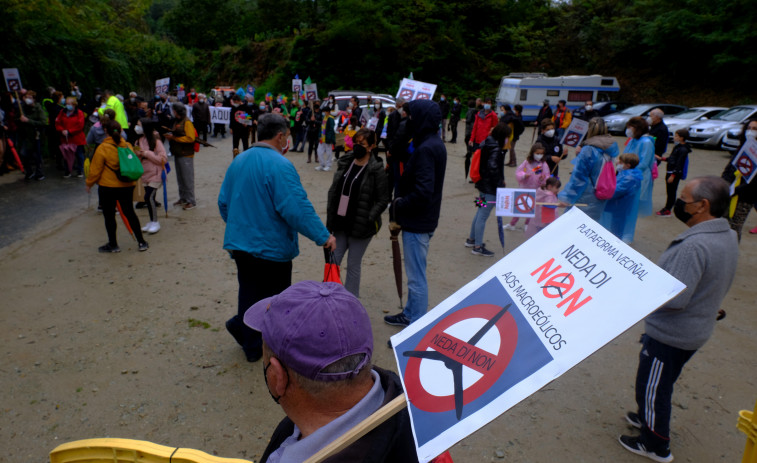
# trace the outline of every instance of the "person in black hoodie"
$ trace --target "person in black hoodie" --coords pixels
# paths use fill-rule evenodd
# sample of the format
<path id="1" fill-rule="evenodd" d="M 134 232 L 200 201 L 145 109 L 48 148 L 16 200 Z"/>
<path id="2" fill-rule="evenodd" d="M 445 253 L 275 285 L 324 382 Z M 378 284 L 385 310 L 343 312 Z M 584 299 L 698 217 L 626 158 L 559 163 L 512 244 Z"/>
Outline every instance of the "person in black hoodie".
<path id="1" fill-rule="evenodd" d="M 659 161 L 667 162 L 666 180 L 667 198 L 665 206 L 655 214 L 658 216 L 670 216 L 674 204 L 677 196 L 677 190 L 679 183 L 683 178 L 684 172 L 691 149 L 686 142 L 689 135 L 688 129 L 684 128 L 676 131 L 674 135 L 674 141 L 675 147 L 668 158 L 659 157 Z"/>
<path id="2" fill-rule="evenodd" d="M 478 209 L 471 225 L 469 237 L 465 242 L 466 247 L 472 248 L 471 253 L 478 256 L 490 257 L 495 256 L 493 252 L 485 248 L 483 238 L 486 222 L 495 205 L 497 188 L 505 188 L 504 167 L 504 153 L 503 149 L 512 131 L 507 123 L 500 122 L 480 145 L 481 150 L 479 171 L 481 178 L 476 184 L 476 188 L 480 191 L 481 201 L 477 202 Z"/>
<path id="3" fill-rule="evenodd" d="M 441 132 L 441 139 L 446 142 L 446 120 L 450 109 L 450 105 L 446 98 L 447 97 L 443 94 L 440 95 L 439 105 L 441 112 L 442 117 Z"/>
<path id="4" fill-rule="evenodd" d="M 372 365 L 373 338 L 370 320 L 366 311 L 357 298 L 337 283 L 328 282 L 300 281 L 279 294 L 257 302 L 244 313 L 244 324 L 262 333 L 265 384 L 271 396 L 287 415 L 276 428 L 261 458 L 261 462 L 298 462 L 305 461 L 376 411 L 403 393 L 399 377 L 394 373 Z M 403 409 L 354 442 L 325 461 L 336 462 L 392 463 L 397 462 L 418 462 L 408 411 Z"/>
<path id="5" fill-rule="evenodd" d="M 438 133 L 441 120 L 441 111 L 438 104 L 430 100 L 415 100 L 406 104 L 404 108 L 407 112 L 407 129 L 412 141 L 409 150 L 410 154 L 399 182 L 398 194 L 392 204 L 393 220 L 402 227 L 405 268 L 408 282 L 408 299 L 404 310 L 398 314 L 385 316 L 384 319 L 387 324 L 406 327 L 426 313 L 428 305 L 428 286 L 426 276 L 426 261 L 430 240 L 438 224 L 441 207 L 444 178 L 446 168 L 447 154 L 445 146 Z"/>

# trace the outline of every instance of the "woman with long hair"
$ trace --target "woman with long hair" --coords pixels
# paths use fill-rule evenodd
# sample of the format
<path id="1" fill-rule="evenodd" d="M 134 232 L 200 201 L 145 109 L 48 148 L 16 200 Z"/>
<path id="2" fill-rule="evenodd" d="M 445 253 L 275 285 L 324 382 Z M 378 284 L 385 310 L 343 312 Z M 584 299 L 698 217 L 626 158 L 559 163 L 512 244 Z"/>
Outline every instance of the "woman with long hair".
<path id="1" fill-rule="evenodd" d="M 143 118 L 138 121 L 134 129 L 138 137 L 135 143 L 135 150 L 141 161 L 144 171 L 142 178 L 145 192 L 144 201 L 147 207 L 150 220 L 141 230 L 151 234 L 157 233 L 160 229 L 160 225 L 158 221 L 156 202 L 155 198 L 157 190 L 162 186 L 161 174 L 167 161 L 167 156 L 163 145 L 151 119 Z"/>

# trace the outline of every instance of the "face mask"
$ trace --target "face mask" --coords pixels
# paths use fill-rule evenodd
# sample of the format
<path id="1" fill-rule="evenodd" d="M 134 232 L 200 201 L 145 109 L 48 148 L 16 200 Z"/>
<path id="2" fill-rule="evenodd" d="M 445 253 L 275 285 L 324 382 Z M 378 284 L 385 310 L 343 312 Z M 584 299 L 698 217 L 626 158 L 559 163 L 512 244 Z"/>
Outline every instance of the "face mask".
<path id="1" fill-rule="evenodd" d="M 619 164 L 616 166 L 616 170 L 619 172 L 625 169 L 625 166 L 623 164 Z"/>
<path id="2" fill-rule="evenodd" d="M 134 97 L 130 98 L 130 102 L 133 103 L 137 102 L 136 101 L 136 98 L 132 98 Z"/>
<path id="3" fill-rule="evenodd" d="M 674 214 L 678 219 L 684 223 L 688 223 L 688 222 L 693 216 L 693 215 L 685 211 L 685 207 L 688 203 L 684 202 L 681 198 L 677 198 L 674 204 Z"/>
<path id="4" fill-rule="evenodd" d="M 361 159 L 367 154 L 367 150 L 363 145 L 359 144 L 355 144 L 353 147 L 353 151 L 356 159 Z"/>
<path id="5" fill-rule="evenodd" d="M 289 151 L 289 146 L 290 148 L 289 142 L 290 144 L 289 139 L 287 139 L 287 143 L 281 151 L 281 154 L 284 155 Z"/>
<path id="6" fill-rule="evenodd" d="M 232 106 L 236 108 L 237 107 L 240 105 L 237 103 L 233 103 Z"/>
<path id="7" fill-rule="evenodd" d="M 29 98 L 27 98 L 24 100 L 27 105 L 32 105 L 33 103 L 33 99 Z"/>
<path id="8" fill-rule="evenodd" d="M 457 105 L 459 104 L 459 101 L 453 101 L 455 102 L 452 104 Z"/>
<path id="9" fill-rule="evenodd" d="M 441 96 L 440 101 L 445 101 L 445 99 L 446 98 L 442 97 Z"/>
<path id="10" fill-rule="evenodd" d="M 374 104 L 374 109 L 378 111 L 380 109 L 380 105 L 376 104 L 375 106 Z"/>
<path id="11" fill-rule="evenodd" d="M 554 136 L 555 132 L 554 128 L 549 130 L 545 131 L 544 134 L 547 138 L 551 138 Z"/>
<path id="12" fill-rule="evenodd" d="M 746 130 L 745 132 L 745 136 L 748 140 L 750 138 L 753 139 L 757 139 L 757 130 Z"/>
<path id="13" fill-rule="evenodd" d="M 195 95 L 194 91 L 191 95 L 193 98 Z"/>
<path id="14" fill-rule="evenodd" d="M 678 140 L 674 140 L 674 145 L 679 145 L 681 142 Z"/>
<path id="15" fill-rule="evenodd" d="M 586 105 L 585 107 L 586 111 L 591 111 L 593 108 L 593 106 L 591 105 Z"/>
<path id="16" fill-rule="evenodd" d="M 144 133 L 143 128 L 142 126 L 138 125 L 134 127 L 134 130 L 136 134 L 141 135 Z"/>
<path id="17" fill-rule="evenodd" d="M 95 96 L 95 100 L 99 100 L 101 97 L 101 95 L 100 94 L 96 94 Z"/>
<path id="18" fill-rule="evenodd" d="M 198 99 L 199 103 L 205 103 L 205 100 L 204 99 L 200 99 L 199 101 Z"/>
<path id="19" fill-rule="evenodd" d="M 541 161 L 543 157 L 543 154 L 534 154 L 534 159 L 537 161 Z"/>
<path id="20" fill-rule="evenodd" d="M 70 112 L 74 110 L 74 106 L 69 104 L 70 105 L 66 105 L 66 110 Z"/>
<path id="21" fill-rule="evenodd" d="M 60 102 L 61 105 L 65 105 L 65 98 L 61 98 L 59 102 Z"/>
<path id="22" fill-rule="evenodd" d="M 78 95 L 77 94 L 77 92 L 75 91 L 71 91 L 71 95 L 74 96 Z"/>
<path id="23" fill-rule="evenodd" d="M 647 117 L 646 120 L 649 125 L 653 125 L 653 119 L 651 117 Z"/>
<path id="24" fill-rule="evenodd" d="M 635 137 L 634 136 L 634 131 L 632 128 L 628 127 L 627 129 L 626 127 L 625 133 L 626 137 L 631 138 Z"/>
<path id="25" fill-rule="evenodd" d="M 348 108 L 353 108 L 353 104 L 351 101 L 348 105 Z"/>
<path id="26" fill-rule="evenodd" d="M 487 110 L 491 110 L 491 105 L 489 104 L 484 104 L 484 110 L 489 111 Z"/>

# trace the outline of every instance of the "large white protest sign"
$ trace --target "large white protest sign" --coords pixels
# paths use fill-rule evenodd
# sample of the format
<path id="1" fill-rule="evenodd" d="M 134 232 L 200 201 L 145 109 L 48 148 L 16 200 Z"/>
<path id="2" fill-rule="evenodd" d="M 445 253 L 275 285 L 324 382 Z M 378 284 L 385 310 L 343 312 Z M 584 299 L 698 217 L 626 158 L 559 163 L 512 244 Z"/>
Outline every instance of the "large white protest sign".
<path id="1" fill-rule="evenodd" d="M 438 455 L 564 373 L 684 289 L 684 285 L 600 226 L 577 208 L 573 208 L 533 237 L 391 339 L 406 395 L 419 459 L 425 462 Z"/>
<path id="2" fill-rule="evenodd" d="M 578 146 L 588 131 L 588 122 L 580 119 L 574 118 L 564 133 L 560 143 L 573 147 Z"/>
<path id="3" fill-rule="evenodd" d="M 535 199 L 537 190 L 531 189 L 497 188 L 495 212 L 497 216 L 530 217 L 535 217 L 536 204 Z"/>
<path id="4" fill-rule="evenodd" d="M 230 108 L 226 107 L 218 107 L 212 106 L 208 109 L 210 109 L 211 119 L 210 124 L 223 124 L 228 125 L 230 118 Z M 187 112 L 187 116 L 193 123 L 194 121 L 192 114 L 192 105 L 185 105 Z"/>
<path id="5" fill-rule="evenodd" d="M 20 78 L 20 74 L 17 68 L 3 68 L 3 72 L 6 88 L 10 92 L 19 92 L 23 88 L 21 82 Z"/>
<path id="6" fill-rule="evenodd" d="M 304 85 L 304 89 L 307 101 L 314 101 L 318 100 L 318 97 L 317 84 L 313 83 L 311 84 L 306 84 Z"/>
<path id="7" fill-rule="evenodd" d="M 407 78 L 403 78 L 401 82 L 397 93 L 396 98 L 402 98 L 406 101 L 412 101 L 418 99 L 432 99 L 437 87 L 437 85 L 414 80 Z"/>
<path id="8" fill-rule="evenodd" d="M 295 93 L 299 94 L 303 89 L 303 84 L 301 79 L 292 79 L 292 92 Z"/>
<path id="9" fill-rule="evenodd" d="M 169 89 L 170 82 L 170 78 L 166 77 L 168 78 L 164 78 L 156 80 L 155 85 L 155 93 L 157 94 L 168 93 Z"/>
<path id="10" fill-rule="evenodd" d="M 757 173 L 757 143 L 754 139 L 750 138 L 744 144 L 742 148 L 733 159 L 732 162 L 733 166 L 741 173 L 742 177 L 746 183 L 750 183 Z"/>

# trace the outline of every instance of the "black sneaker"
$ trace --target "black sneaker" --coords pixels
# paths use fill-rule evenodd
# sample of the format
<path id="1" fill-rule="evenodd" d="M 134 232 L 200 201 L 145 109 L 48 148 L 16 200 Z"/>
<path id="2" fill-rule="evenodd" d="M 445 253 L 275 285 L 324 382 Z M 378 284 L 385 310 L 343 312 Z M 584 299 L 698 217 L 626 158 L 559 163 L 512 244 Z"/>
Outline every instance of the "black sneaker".
<path id="1" fill-rule="evenodd" d="M 480 247 L 474 247 L 471 251 L 472 254 L 481 256 L 486 257 L 492 257 L 496 254 L 495 253 L 486 249 L 483 245 Z"/>
<path id="2" fill-rule="evenodd" d="M 628 412 L 625 417 L 626 420 L 629 424 L 635 428 L 640 429 L 643 427 L 643 424 L 640 416 L 636 413 L 632 412 Z"/>
<path id="3" fill-rule="evenodd" d="M 142 201 L 138 202 L 134 205 L 135 209 L 143 209 L 147 207 L 147 203 L 145 202 L 140 202 Z"/>
<path id="4" fill-rule="evenodd" d="M 654 461 L 664 463 L 671 462 L 674 458 L 669 449 L 655 451 L 651 451 L 646 448 L 644 444 L 640 441 L 640 437 L 621 435 L 618 440 L 621 445 L 627 450 L 638 455 L 646 457 Z"/>
<path id="5" fill-rule="evenodd" d="M 469 238 L 468 237 L 465 241 L 465 247 L 469 248 L 474 247 L 475 247 L 475 240 L 473 240 Z"/>
<path id="6" fill-rule="evenodd" d="M 113 246 L 108 243 L 98 248 L 98 252 L 103 253 L 117 253 L 121 251 L 119 247 L 117 245 Z"/>
<path id="7" fill-rule="evenodd" d="M 385 323 L 395 326 L 401 326 L 406 327 L 411 323 L 409 319 L 402 312 L 395 315 L 388 315 L 384 317 Z"/>
<path id="8" fill-rule="evenodd" d="M 146 242 L 139 243 L 138 246 L 138 250 L 141 252 L 145 251 L 149 249 L 149 244 L 145 241 Z"/>

